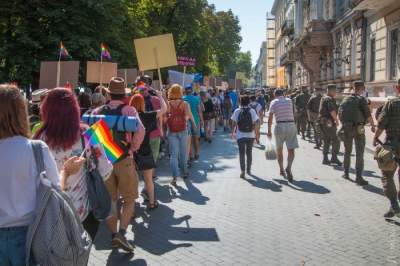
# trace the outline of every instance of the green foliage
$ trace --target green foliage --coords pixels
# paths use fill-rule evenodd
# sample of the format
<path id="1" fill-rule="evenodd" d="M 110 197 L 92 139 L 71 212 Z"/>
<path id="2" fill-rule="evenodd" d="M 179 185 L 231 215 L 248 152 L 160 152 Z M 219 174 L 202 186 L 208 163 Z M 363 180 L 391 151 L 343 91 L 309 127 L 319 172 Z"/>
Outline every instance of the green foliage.
<path id="1" fill-rule="evenodd" d="M 74 60 L 81 61 L 81 75 L 80 80 L 84 80 L 85 62 L 89 60 L 99 60 L 100 54 L 100 43 L 104 42 L 109 46 L 112 60 L 119 63 L 119 67 L 136 67 L 137 63 L 132 39 L 166 33 L 173 33 L 178 55 L 191 56 L 197 58 L 197 66 L 190 71 L 201 71 L 206 75 L 211 74 L 229 76 L 229 71 L 233 71 L 232 66 L 247 74 L 247 58 L 239 53 L 241 40 L 239 22 L 237 17 L 230 10 L 226 12 L 216 12 L 214 6 L 208 4 L 207 0 L 63 0 L 56 1 L 45 0 L 15 0 L 0 2 L 0 82 L 11 81 L 16 81 L 23 86 L 30 84 L 38 84 L 40 65 L 41 61 L 58 59 L 59 41 L 63 42 Z"/>

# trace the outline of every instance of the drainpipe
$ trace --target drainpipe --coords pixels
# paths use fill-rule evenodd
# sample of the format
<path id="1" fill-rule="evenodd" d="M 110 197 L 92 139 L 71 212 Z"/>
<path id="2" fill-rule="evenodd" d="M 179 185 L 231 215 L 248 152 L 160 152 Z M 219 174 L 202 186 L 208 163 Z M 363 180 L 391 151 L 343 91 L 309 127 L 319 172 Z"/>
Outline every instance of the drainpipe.
<path id="1" fill-rule="evenodd" d="M 366 57 L 367 51 L 366 53 L 367 41 L 367 19 L 368 18 L 364 17 L 364 10 L 362 13 L 362 34 L 361 53 L 361 78 L 365 83 L 366 79 Z"/>

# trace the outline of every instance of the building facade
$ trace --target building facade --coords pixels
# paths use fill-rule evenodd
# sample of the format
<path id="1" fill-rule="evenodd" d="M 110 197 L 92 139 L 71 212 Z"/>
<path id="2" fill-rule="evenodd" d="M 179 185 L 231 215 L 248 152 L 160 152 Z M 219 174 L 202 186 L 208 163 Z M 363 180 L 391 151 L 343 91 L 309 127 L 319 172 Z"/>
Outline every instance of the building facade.
<path id="1" fill-rule="evenodd" d="M 381 97 L 392 95 L 396 79 L 400 79 L 400 71 L 399 67 L 400 59 L 400 0 L 275 0 L 271 13 L 275 15 L 276 21 L 275 37 L 277 86 L 282 87 L 294 88 L 303 86 L 312 87 L 319 86 L 323 87 L 330 83 L 337 84 L 338 88 L 346 92 L 351 88 L 352 80 L 364 80 L 370 96 Z"/>
<path id="2" fill-rule="evenodd" d="M 265 40 L 261 45 L 259 57 L 257 61 L 257 63 L 255 67 L 255 85 L 258 87 L 266 86 L 267 80 L 267 67 L 266 63 L 267 55 L 267 43 Z"/>
<path id="3" fill-rule="evenodd" d="M 275 19 L 271 13 L 267 12 L 266 21 L 267 19 L 267 24 L 266 45 L 266 86 L 271 87 L 275 87 L 276 85 L 276 75 L 275 66 L 276 62 L 275 57 Z"/>

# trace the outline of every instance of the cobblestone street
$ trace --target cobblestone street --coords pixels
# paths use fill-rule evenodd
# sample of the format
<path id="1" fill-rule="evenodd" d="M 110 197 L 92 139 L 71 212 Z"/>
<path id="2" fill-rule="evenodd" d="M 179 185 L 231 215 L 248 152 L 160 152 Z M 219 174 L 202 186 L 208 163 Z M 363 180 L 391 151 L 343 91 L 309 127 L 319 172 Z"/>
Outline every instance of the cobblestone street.
<path id="1" fill-rule="evenodd" d="M 322 156 L 320 152 L 313 149 L 313 144 L 301 140 L 293 170 L 295 181 L 293 185 L 286 182 L 279 174 L 277 163 L 273 161 L 265 161 L 263 149 L 254 148 L 253 176 L 243 180 L 239 178 L 239 167 L 236 144 L 226 135 L 219 134 L 212 144 L 203 144 L 200 160 L 192 169 L 190 180 L 185 182 L 180 180 L 176 189 L 169 186 L 170 179 L 166 159 L 162 164 L 156 186 L 156 192 L 160 205 L 158 209 L 149 213 L 141 206 L 132 224 L 133 234 L 130 227 L 128 239 L 134 238 L 136 248 L 134 256 L 110 250 L 110 236 L 104 225 L 95 242 L 90 259 L 90 265 L 396 265 L 400 264 L 398 249 L 400 242 L 400 220 L 385 220 L 382 215 L 388 208 L 388 201 L 383 197 L 378 169 L 371 153 L 366 153 L 366 166 L 365 177 L 371 184 L 363 188 L 341 178 L 342 170 L 321 164 Z"/>

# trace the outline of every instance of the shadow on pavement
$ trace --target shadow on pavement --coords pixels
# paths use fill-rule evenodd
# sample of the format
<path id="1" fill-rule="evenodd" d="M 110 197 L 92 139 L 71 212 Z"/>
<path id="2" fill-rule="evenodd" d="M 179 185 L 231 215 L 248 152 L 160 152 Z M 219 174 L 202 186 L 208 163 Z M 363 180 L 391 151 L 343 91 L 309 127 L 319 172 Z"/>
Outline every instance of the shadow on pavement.
<path id="1" fill-rule="evenodd" d="M 116 266 L 114 265 L 123 266 L 125 265 L 130 266 L 146 266 L 147 264 L 145 260 L 143 259 L 136 259 L 132 261 L 131 260 L 134 256 L 134 254 L 128 253 L 119 253 L 118 251 L 114 250 L 110 253 L 110 254 L 107 261 L 107 266 Z"/>
<path id="2" fill-rule="evenodd" d="M 395 225 L 400 226 L 400 222 L 397 221 L 389 218 L 385 218 L 385 221 L 391 224 Z"/>
<path id="3" fill-rule="evenodd" d="M 142 208 L 141 219 L 138 217 L 133 223 L 133 228 L 135 236 L 135 245 L 154 255 L 161 255 L 176 249 L 192 246 L 192 243 L 183 243 L 175 244 L 170 241 L 188 241 L 192 242 L 197 241 L 219 241 L 219 238 L 215 229 L 216 228 L 191 228 L 189 223 L 191 216 L 187 215 L 177 218 L 174 217 L 174 210 L 165 205 L 160 204 L 157 209 L 149 213 L 145 212 L 144 213 Z M 181 223 L 185 223 L 185 226 L 178 227 Z"/>
<path id="4" fill-rule="evenodd" d="M 180 200 L 191 202 L 198 205 L 205 205 L 210 199 L 202 194 L 202 193 L 194 184 L 190 179 L 188 179 L 183 181 L 186 189 L 178 184 L 175 188 L 169 185 L 164 185 L 162 186 L 156 183 L 155 184 L 155 193 L 157 200 L 163 203 L 169 203 L 173 201 L 171 200 L 178 199 L 182 199 Z"/>
<path id="5" fill-rule="evenodd" d="M 379 195 L 384 196 L 384 194 L 383 189 L 370 184 L 369 184 L 365 186 L 363 186 L 364 191 L 365 190 Z"/>
<path id="6" fill-rule="evenodd" d="M 375 171 L 368 170 L 364 170 L 363 173 L 363 177 L 369 177 L 378 178 L 382 178 L 378 175 L 377 175 Z M 333 168 L 338 171 L 343 171 L 343 166 L 340 166 L 334 165 Z M 356 170 L 354 168 L 350 168 L 350 174 L 356 174 Z"/>
<path id="7" fill-rule="evenodd" d="M 247 182 L 255 187 L 263 189 L 270 190 L 274 192 L 281 192 L 282 190 L 282 186 L 277 184 L 274 182 L 263 179 L 258 177 L 254 175 L 250 175 L 252 179 L 246 179 Z"/>
<path id="8" fill-rule="evenodd" d="M 296 180 L 291 184 L 286 180 L 276 179 L 272 179 L 282 185 L 285 185 L 293 189 L 300 191 L 309 193 L 324 194 L 330 193 L 330 190 L 323 186 L 315 184 L 315 183 L 308 181 L 302 180 L 298 181 Z"/>

